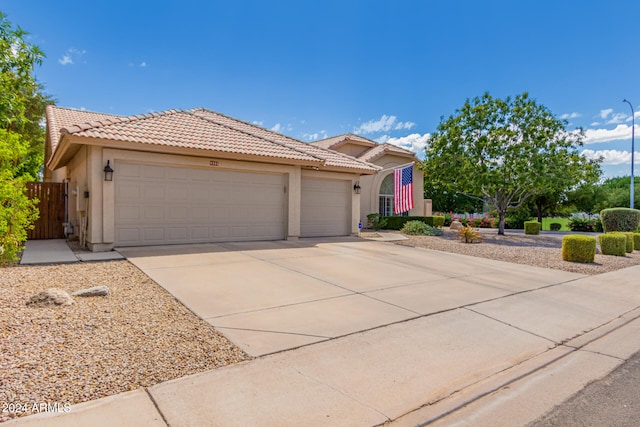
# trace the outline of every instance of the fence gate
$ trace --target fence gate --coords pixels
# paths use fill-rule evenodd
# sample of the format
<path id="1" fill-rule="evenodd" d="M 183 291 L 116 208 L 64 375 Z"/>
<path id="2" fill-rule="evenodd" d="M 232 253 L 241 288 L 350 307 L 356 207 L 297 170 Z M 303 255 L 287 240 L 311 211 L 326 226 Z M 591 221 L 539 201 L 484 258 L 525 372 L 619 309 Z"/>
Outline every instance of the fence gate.
<path id="1" fill-rule="evenodd" d="M 27 194 L 30 199 L 38 199 L 39 202 L 37 206 L 40 212 L 39 219 L 35 221 L 35 226 L 33 230 L 28 230 L 27 237 L 29 240 L 52 239 L 64 238 L 64 230 L 63 223 L 65 220 L 65 183 L 40 182 L 27 183 Z"/>

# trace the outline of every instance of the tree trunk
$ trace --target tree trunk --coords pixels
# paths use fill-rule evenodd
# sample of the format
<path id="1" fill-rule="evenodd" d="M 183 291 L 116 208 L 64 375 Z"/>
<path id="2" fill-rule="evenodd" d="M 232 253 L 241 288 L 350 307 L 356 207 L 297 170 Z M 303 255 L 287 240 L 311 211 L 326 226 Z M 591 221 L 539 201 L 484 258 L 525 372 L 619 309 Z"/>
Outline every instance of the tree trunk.
<path id="1" fill-rule="evenodd" d="M 499 215 L 499 223 L 498 234 L 500 235 L 504 235 L 505 223 L 505 216 L 506 212 L 501 210 L 498 211 Z"/>
<path id="2" fill-rule="evenodd" d="M 543 209 L 542 202 L 538 201 L 536 201 L 537 215 L 539 224 L 540 223 L 542 223 Z"/>

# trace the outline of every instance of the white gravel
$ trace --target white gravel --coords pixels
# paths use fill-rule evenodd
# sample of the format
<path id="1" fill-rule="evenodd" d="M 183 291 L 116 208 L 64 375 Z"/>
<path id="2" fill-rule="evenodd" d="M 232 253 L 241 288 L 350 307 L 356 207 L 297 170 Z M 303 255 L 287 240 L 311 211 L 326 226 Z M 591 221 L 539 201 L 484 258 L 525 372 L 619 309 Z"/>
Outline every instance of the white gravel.
<path id="1" fill-rule="evenodd" d="M 508 232 L 503 236 L 498 235 L 496 230 L 481 230 L 480 234 L 483 238 L 483 242 L 468 244 L 461 242 L 457 237 L 457 232 L 444 228 L 444 236 L 406 236 L 409 240 L 397 242 L 399 244 L 498 260 L 528 265 L 592 275 L 608 272 L 640 264 L 640 251 L 635 251 L 623 257 L 603 255 L 597 252 L 594 263 L 578 263 L 563 261 L 561 253 L 562 235 L 527 235 Z"/>
<path id="2" fill-rule="evenodd" d="M 112 261 L 42 266 L 19 266 L 0 269 L 0 417 L 0 421 L 33 413 L 33 404 L 73 404 L 119 393 L 246 360 L 250 357 L 183 306 L 172 296 L 127 261 Z M 30 297 L 51 287 L 60 288 L 68 292 L 99 285 L 107 285 L 112 295 L 105 297 L 75 298 L 74 305 L 38 308 L 25 305 Z"/>

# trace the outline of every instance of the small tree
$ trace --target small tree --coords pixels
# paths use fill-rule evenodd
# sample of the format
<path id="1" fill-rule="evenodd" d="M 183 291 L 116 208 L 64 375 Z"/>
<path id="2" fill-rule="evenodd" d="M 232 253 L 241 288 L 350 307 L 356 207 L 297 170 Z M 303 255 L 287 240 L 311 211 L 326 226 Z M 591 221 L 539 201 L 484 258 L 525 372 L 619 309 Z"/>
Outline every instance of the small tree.
<path id="1" fill-rule="evenodd" d="M 548 109 L 529 98 L 527 93 L 503 100 L 493 98 L 487 92 L 483 96 L 468 100 L 456 114 L 441 120 L 426 149 L 426 158 L 423 164 L 425 175 L 450 191 L 463 193 L 476 198 L 484 198 L 497 210 L 499 218 L 499 234 L 504 234 L 505 216 L 508 209 L 519 207 L 533 196 L 545 194 L 551 189 L 555 191 L 564 191 L 575 186 L 584 179 L 583 171 L 598 166 L 598 161 L 591 162 L 579 154 L 578 149 L 582 144 L 583 135 L 581 131 L 567 132 L 565 126 L 567 122 L 556 118 Z"/>
<path id="2" fill-rule="evenodd" d="M 30 175 L 26 174 L 19 175 L 19 171 L 23 168 L 23 162 L 30 146 L 20 135 L 0 129 L 0 261 L 4 265 L 17 259 L 17 254 L 22 248 L 27 236 L 26 231 L 33 227 L 33 223 L 38 217 L 37 200 L 29 200 L 25 192 L 25 183 L 33 179 Z"/>

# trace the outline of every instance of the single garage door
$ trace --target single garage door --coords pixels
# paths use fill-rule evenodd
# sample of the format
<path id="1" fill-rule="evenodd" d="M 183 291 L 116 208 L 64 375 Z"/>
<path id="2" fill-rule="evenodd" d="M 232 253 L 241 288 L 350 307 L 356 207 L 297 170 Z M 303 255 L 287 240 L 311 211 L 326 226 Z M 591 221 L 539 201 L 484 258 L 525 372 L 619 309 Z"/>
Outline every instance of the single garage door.
<path id="1" fill-rule="evenodd" d="M 319 179 L 303 178 L 301 185 L 301 237 L 326 236 L 342 236 L 351 234 L 351 202 L 350 181 L 326 180 Z"/>
<path id="2" fill-rule="evenodd" d="M 118 162 L 115 183 L 115 246 L 128 246 L 254 240 L 277 240 L 285 238 L 285 209 L 284 174 L 264 174 L 139 164 Z"/>

